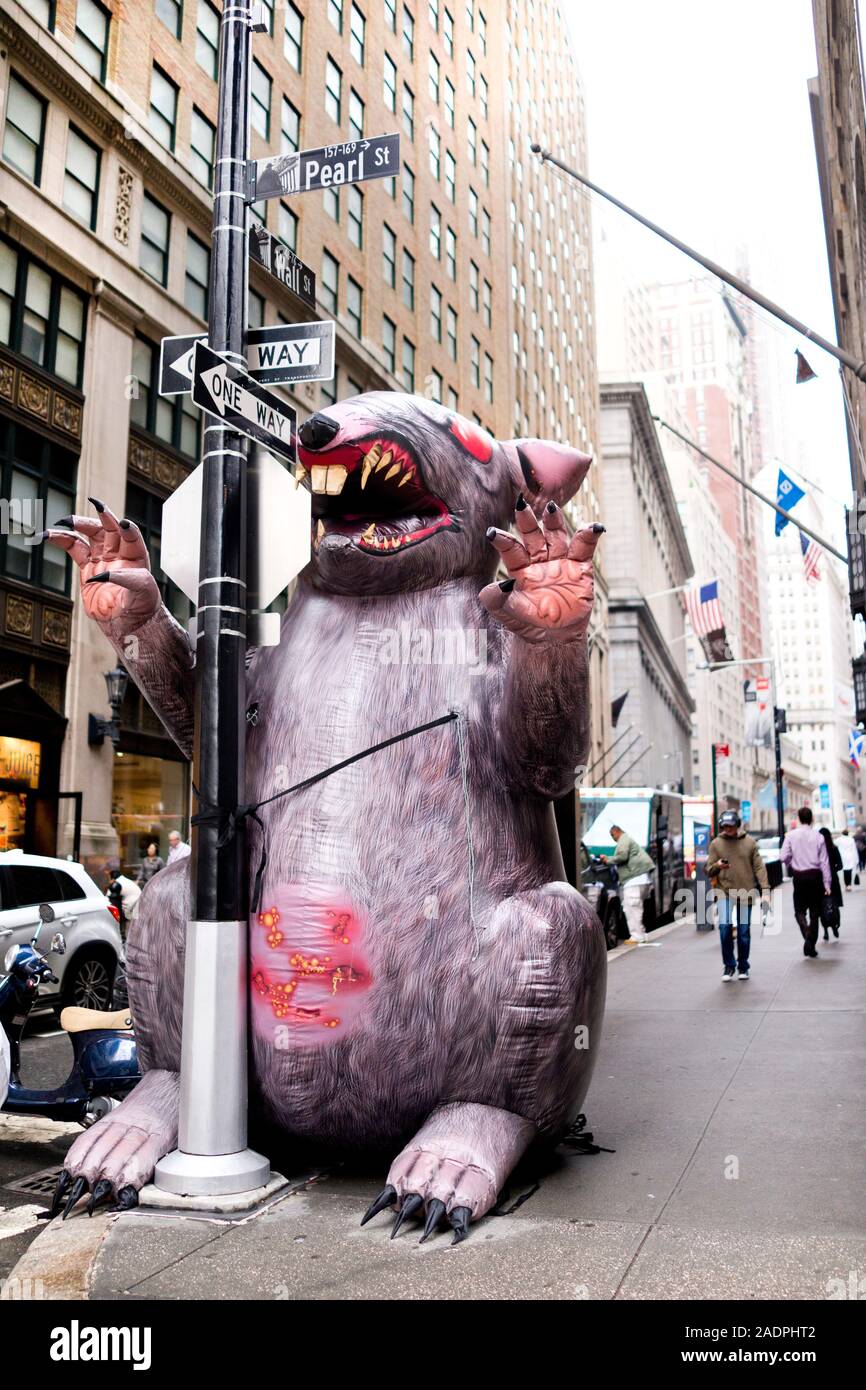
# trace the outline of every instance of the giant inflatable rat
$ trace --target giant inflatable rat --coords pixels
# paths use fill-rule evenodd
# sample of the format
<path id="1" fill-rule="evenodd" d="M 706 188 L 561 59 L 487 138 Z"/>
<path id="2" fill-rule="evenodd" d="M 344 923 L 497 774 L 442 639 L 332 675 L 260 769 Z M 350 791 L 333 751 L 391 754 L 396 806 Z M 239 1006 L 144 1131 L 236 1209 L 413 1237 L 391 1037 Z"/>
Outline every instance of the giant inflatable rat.
<path id="1" fill-rule="evenodd" d="M 248 670 L 247 800 L 257 802 L 396 734 L 457 711 L 457 719 L 384 749 L 261 810 L 269 846 L 263 898 L 250 926 L 253 1075 L 259 1105 L 286 1133 L 349 1152 L 389 1149 L 397 1155 L 369 1215 L 395 1205 L 396 1225 L 414 1213 L 429 1232 L 447 1218 L 459 1239 L 491 1206 L 513 1166 L 533 1140 L 556 1142 L 575 1117 L 588 1086 L 602 1027 L 606 965 L 604 934 L 588 903 L 565 881 L 550 801 L 570 789 L 588 743 L 587 630 L 593 595 L 593 553 L 603 526 L 586 524 L 570 538 L 560 506 L 577 491 L 591 460 L 568 447 L 531 439 L 499 444 L 473 423 L 417 396 L 372 392 L 318 412 L 300 428 L 300 475 L 313 492 L 314 552 L 283 618 L 280 645 L 256 651 Z M 90 1206 L 114 1193 L 127 1206 L 177 1139 L 184 935 L 189 912 L 189 861 L 162 870 L 145 890 L 128 940 L 128 980 L 144 1077 L 126 1101 L 72 1144 L 54 1207 L 90 1191 Z M 182 750 L 192 749 L 194 656 L 187 635 L 162 604 L 137 527 L 92 498 L 100 519 L 67 518 L 45 538 L 64 547 L 81 569 L 83 600 Z M 262 836 L 251 828 L 250 861 L 258 862 Z M 511 577 L 493 583 L 500 556 Z"/>

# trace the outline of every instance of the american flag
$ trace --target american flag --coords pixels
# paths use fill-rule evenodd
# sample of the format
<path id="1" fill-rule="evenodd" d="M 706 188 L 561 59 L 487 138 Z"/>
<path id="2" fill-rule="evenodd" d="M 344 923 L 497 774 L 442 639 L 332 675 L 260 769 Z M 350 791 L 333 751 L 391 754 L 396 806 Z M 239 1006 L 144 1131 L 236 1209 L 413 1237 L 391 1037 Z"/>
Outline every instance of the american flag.
<path id="1" fill-rule="evenodd" d="M 808 582 L 817 583 L 821 578 L 819 565 L 822 549 L 815 541 L 808 538 L 801 530 L 799 533 L 801 549 L 803 560 L 805 577 Z"/>
<path id="2" fill-rule="evenodd" d="M 718 580 L 713 580 L 705 584 L 686 590 L 684 594 L 685 605 L 695 636 L 702 637 L 722 629 L 724 625 L 718 595 Z"/>

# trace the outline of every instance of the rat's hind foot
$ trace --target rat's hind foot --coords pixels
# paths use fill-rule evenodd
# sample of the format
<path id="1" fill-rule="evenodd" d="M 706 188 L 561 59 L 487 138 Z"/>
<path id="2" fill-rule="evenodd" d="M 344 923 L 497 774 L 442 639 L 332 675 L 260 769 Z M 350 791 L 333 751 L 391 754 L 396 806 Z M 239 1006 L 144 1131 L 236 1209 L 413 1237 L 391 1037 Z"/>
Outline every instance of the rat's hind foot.
<path id="1" fill-rule="evenodd" d="M 470 1221 L 477 1220 L 492 1208 L 507 1177 L 536 1133 L 533 1123 L 504 1110 L 481 1104 L 458 1102 L 439 1107 L 391 1165 L 386 1186 L 365 1214 L 362 1224 L 387 1207 L 398 1206 L 390 1237 L 394 1239 L 404 1222 L 413 1216 L 426 1222 L 420 1241 L 424 1242 L 446 1218 L 454 1232 L 454 1245 L 466 1238 Z"/>
<path id="2" fill-rule="evenodd" d="M 56 1216 L 62 1205 L 64 1220 L 85 1193 L 91 1193 L 87 1208 L 88 1215 L 114 1193 L 119 1210 L 137 1205 L 139 1189 L 149 1181 L 158 1160 L 173 1148 L 177 1140 L 179 1079 L 177 1073 L 151 1070 L 118 1107 L 76 1139 L 69 1151 L 54 1194 L 50 1214 Z"/>

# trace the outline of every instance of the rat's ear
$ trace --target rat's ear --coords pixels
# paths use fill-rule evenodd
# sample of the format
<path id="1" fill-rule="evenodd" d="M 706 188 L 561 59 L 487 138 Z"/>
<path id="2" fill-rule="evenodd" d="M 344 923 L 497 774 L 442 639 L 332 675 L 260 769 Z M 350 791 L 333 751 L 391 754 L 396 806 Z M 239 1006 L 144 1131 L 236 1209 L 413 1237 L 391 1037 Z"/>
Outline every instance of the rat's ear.
<path id="1" fill-rule="evenodd" d="M 562 505 L 576 494 L 591 464 L 592 457 L 560 443 L 536 439 L 518 439 L 502 443 L 509 463 L 516 492 L 524 492 L 530 503 L 537 504 L 552 500 Z"/>

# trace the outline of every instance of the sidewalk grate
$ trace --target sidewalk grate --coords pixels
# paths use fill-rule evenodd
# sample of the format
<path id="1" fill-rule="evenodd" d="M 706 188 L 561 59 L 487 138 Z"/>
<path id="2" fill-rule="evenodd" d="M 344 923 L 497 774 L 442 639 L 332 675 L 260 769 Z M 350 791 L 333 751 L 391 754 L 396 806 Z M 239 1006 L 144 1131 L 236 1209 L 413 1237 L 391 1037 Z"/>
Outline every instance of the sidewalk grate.
<path id="1" fill-rule="evenodd" d="M 27 1175 L 17 1180 L 0 1185 L 0 1190 L 25 1194 L 35 1201 L 49 1206 L 62 1169 L 62 1164 Z"/>

